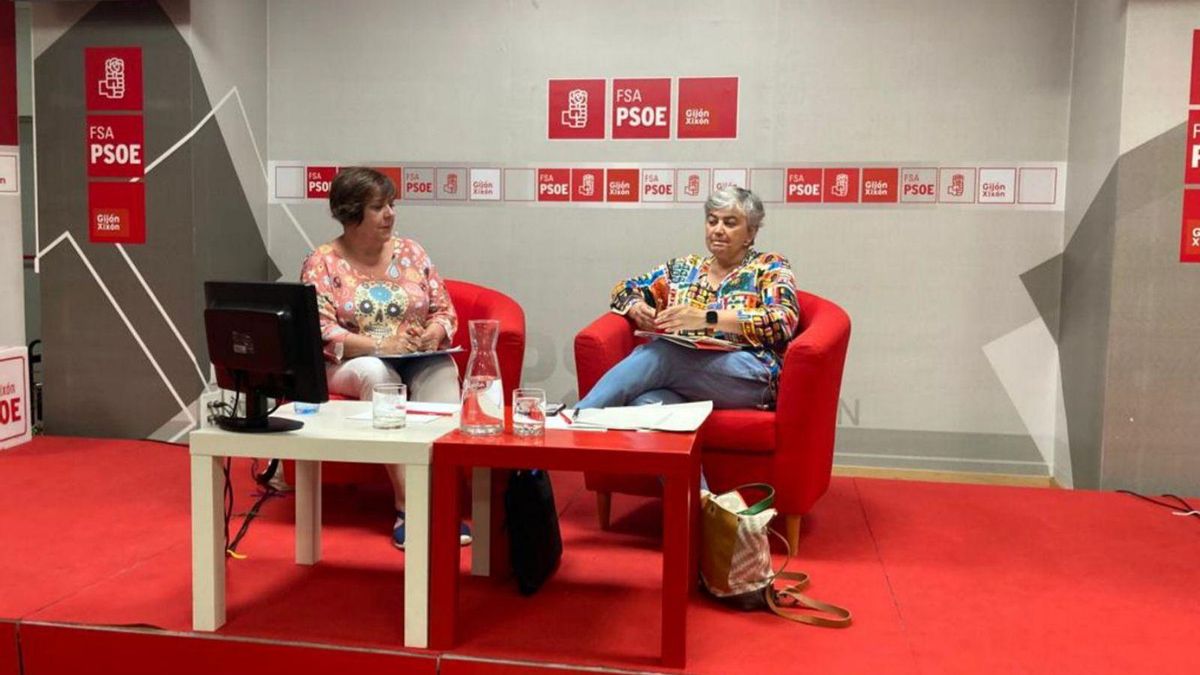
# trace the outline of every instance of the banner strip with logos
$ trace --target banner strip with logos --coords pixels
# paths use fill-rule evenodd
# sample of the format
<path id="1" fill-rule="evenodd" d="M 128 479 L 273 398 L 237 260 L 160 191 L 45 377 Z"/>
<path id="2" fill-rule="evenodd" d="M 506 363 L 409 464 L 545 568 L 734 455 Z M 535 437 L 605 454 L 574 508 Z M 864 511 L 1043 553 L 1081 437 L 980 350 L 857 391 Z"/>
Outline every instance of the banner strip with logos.
<path id="1" fill-rule="evenodd" d="M 1065 163 L 915 162 L 889 165 L 860 162 L 829 164 L 762 166 L 717 166 L 557 162 L 552 165 L 499 166 L 495 164 L 418 162 L 361 162 L 388 175 L 396 186 L 399 203 L 432 205 L 551 204 L 591 207 L 661 207 L 702 203 L 712 191 L 735 184 L 755 191 L 765 203 L 801 208 L 859 207 L 864 208 L 905 208 L 913 206 L 1002 207 L 1031 210 L 1063 211 L 1065 198 Z M 271 204 L 326 199 L 340 165 L 332 162 L 312 163 L 276 160 L 269 162 Z"/>

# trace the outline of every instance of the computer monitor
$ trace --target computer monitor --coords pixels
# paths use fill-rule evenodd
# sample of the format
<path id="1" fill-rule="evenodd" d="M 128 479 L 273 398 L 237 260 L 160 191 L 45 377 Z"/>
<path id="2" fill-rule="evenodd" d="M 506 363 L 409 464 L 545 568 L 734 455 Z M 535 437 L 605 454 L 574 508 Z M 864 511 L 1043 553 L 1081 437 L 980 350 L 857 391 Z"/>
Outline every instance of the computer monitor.
<path id="1" fill-rule="evenodd" d="M 270 432 L 294 430 L 303 426 L 303 422 L 269 416 L 267 397 L 317 403 L 328 401 L 328 396 L 315 290 L 312 286 L 295 283 L 241 282 L 205 282 L 206 309 L 204 313 L 209 357 L 216 371 L 218 386 L 238 392 L 246 400 L 245 417 L 237 417 L 236 413 L 216 418 L 220 427 L 231 431 Z"/>

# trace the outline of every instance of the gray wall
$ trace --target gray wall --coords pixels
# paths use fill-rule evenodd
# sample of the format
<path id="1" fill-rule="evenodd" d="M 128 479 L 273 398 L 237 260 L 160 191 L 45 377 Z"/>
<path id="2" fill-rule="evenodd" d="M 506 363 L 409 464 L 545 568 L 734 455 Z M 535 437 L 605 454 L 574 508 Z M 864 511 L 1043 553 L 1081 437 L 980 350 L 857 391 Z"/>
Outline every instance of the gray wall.
<path id="1" fill-rule="evenodd" d="M 1196 453 L 1200 427 L 1196 404 L 1200 399 L 1200 359 L 1196 359 L 1196 336 L 1200 330 L 1200 319 L 1193 310 L 1200 305 L 1200 265 L 1179 263 L 1184 153 L 1192 31 L 1200 26 L 1200 3 L 1130 1 L 1126 33 L 1125 83 L 1121 122 L 1122 154 L 1117 166 L 1116 218 L 1114 230 L 1112 292 L 1100 480 L 1100 487 L 1195 494 L 1200 480 L 1200 453 Z"/>
<path id="2" fill-rule="evenodd" d="M 321 163 L 453 161 L 529 165 L 563 162 L 692 162 L 746 166 L 805 162 L 1066 161 L 1073 2 L 978 2 L 726 3 L 710 1 L 694 3 L 589 3 L 279 2 L 270 2 L 270 158 Z M 1054 344 L 1020 275 L 1062 251 L 1062 212 L 980 208 L 770 209 L 760 243 L 791 258 L 801 287 L 841 303 L 856 323 L 844 384 L 847 430 L 839 444 L 839 461 L 1046 474 L 1054 433 L 1052 411 L 1037 443 L 1018 407 L 1052 410 L 1057 395 Z M 423 242 L 446 275 L 491 285 L 515 297 L 527 310 L 530 347 L 523 379 L 564 400 L 575 398 L 571 343 L 575 333 L 604 309 L 611 284 L 675 255 L 702 250 L 700 208 L 424 207 L 401 203 L 399 230 Z M 552 142 L 545 139 L 545 79 L 552 77 L 612 77 L 735 73 L 741 77 L 741 136 L 734 142 Z M 287 278 L 294 278 L 307 247 L 281 206 L 270 207 L 270 253 Z M 326 241 L 340 231 L 320 203 L 289 207 L 312 242 Z M 1034 321 L 1040 358 L 1030 366 L 1014 351 L 984 349 Z M 350 44 L 393 45 L 395 57 L 366 61 Z"/>
<path id="3" fill-rule="evenodd" d="M 40 235 L 44 248 L 64 233 L 71 235 L 41 257 L 46 429 L 49 433 L 178 439 L 196 414 L 188 410 L 209 379 L 201 318 L 203 279 L 263 279 L 276 277 L 254 211 L 262 212 L 264 184 L 260 165 L 256 193 L 248 193 L 241 178 L 255 173 L 237 168 L 234 159 L 253 151 L 230 152 L 232 143 L 249 145 L 246 119 L 263 133 L 266 57 L 251 36 L 265 33 L 265 4 L 222 2 L 222 6 L 176 1 L 101 3 L 90 6 L 34 5 L 36 103 Z M 183 137 L 189 139 L 146 175 L 147 243 L 142 245 L 89 244 L 86 228 L 86 182 L 80 137 L 84 123 L 82 68 L 84 47 L 98 45 L 131 45 L 143 48 L 145 95 L 145 152 L 148 163 L 162 156 Z M 208 80 L 218 89 L 236 81 L 253 91 L 245 114 L 229 103 L 201 126 L 216 102 L 208 95 Z M 240 34 L 241 50 L 225 50 L 220 41 Z M 242 136 L 225 137 L 226 126 L 243 129 Z"/>
<path id="4" fill-rule="evenodd" d="M 112 247 L 83 247 L 166 373 L 159 378 L 74 252 L 62 245 L 42 260 L 47 344 L 50 431 L 172 437 L 185 427 L 178 407 L 164 392 L 167 382 L 190 402 L 203 380 L 187 352 L 206 365 L 199 319 L 199 281 L 213 276 L 293 279 L 308 248 L 340 232 L 321 203 L 269 204 L 262 162 L 272 160 L 338 164 L 451 162 L 511 166 L 646 163 L 747 167 L 814 164 L 1064 162 L 1067 167 L 1065 212 L 982 207 L 788 208 L 771 205 L 760 243 L 791 258 L 801 287 L 845 306 L 855 326 L 844 384 L 839 463 L 1043 474 L 1080 486 L 1177 485 L 1198 473 L 1185 443 L 1199 431 L 1186 414 L 1198 378 L 1186 356 L 1197 282 L 1193 268 L 1177 264 L 1179 163 L 1190 28 L 1200 24 L 1195 2 L 1051 1 L 780 2 L 724 3 L 479 3 L 172 0 L 160 3 L 38 3 L 33 7 L 38 86 L 39 179 L 57 190 L 40 205 L 42 245 L 78 224 L 82 185 L 78 142 L 78 50 L 100 38 L 165 50 L 147 69 L 147 89 L 164 98 L 147 116 L 148 155 L 155 157 L 224 100 L 211 122 L 152 177 L 147 245 L 128 252 L 166 309 L 163 318 Z M 700 209 L 679 207 L 419 206 L 401 202 L 400 231 L 425 243 L 445 275 L 494 286 L 519 300 L 528 314 L 529 344 L 524 379 L 569 402 L 575 398 L 571 342 L 576 331 L 604 310 L 610 284 L 677 254 L 702 250 Z M 740 75 L 740 138 L 727 141 L 548 141 L 545 137 L 545 80 L 551 78 L 706 75 Z M 96 393 L 116 379 L 154 404 L 133 414 Z M 75 318 L 97 313 L 82 336 Z"/>
<path id="5" fill-rule="evenodd" d="M 1125 54 L 1125 0 L 1099 0 L 1078 4 L 1075 23 L 1065 223 L 1067 245 L 1061 259 L 1062 285 L 1059 337 L 1066 424 L 1060 425 L 1054 474 L 1060 484 L 1096 487 L 1099 479 L 1111 288 L 1113 227 L 1115 222 L 1117 181 L 1114 169 L 1118 158 Z M 1069 454 L 1060 449 L 1070 446 Z"/>

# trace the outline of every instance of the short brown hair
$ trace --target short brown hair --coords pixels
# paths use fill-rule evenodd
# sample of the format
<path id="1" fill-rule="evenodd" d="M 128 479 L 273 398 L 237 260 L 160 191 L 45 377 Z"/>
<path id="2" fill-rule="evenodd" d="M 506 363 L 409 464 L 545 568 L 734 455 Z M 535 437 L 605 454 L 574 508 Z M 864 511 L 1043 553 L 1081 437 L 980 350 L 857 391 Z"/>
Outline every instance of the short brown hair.
<path id="1" fill-rule="evenodd" d="M 385 201 L 391 201 L 396 193 L 396 187 L 388 177 L 376 170 L 365 167 L 347 167 L 340 170 L 331 185 L 329 199 L 331 215 L 344 226 L 357 224 L 362 221 L 365 207 L 372 201 L 381 198 Z"/>

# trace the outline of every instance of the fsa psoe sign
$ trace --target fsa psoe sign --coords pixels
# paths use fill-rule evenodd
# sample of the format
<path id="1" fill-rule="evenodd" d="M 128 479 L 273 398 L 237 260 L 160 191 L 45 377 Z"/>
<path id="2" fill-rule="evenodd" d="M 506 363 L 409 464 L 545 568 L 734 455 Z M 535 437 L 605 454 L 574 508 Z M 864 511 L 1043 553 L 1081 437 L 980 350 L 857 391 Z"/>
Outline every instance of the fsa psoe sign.
<path id="1" fill-rule="evenodd" d="M 29 408 L 28 385 L 28 357 L 26 348 L 22 347 L 0 349 L 0 450 L 28 442 L 31 438 L 31 428 L 28 412 Z"/>

